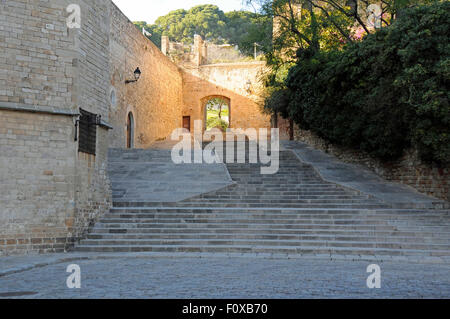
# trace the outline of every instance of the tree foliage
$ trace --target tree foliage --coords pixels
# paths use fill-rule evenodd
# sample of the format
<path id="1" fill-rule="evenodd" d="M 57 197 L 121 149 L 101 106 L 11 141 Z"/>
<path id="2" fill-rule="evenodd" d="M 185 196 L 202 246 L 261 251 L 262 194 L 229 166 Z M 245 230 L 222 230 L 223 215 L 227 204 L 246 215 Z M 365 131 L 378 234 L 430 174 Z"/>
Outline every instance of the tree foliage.
<path id="1" fill-rule="evenodd" d="M 398 158 L 406 148 L 413 146 L 418 150 L 422 159 L 448 165 L 450 161 L 450 94 L 448 90 L 450 83 L 450 2 L 443 2 L 406 9 L 402 13 L 391 25 L 365 37 L 362 41 L 347 44 L 343 50 L 316 51 L 311 48 L 300 48 L 297 54 L 299 62 L 290 70 L 286 83 L 289 94 L 284 94 L 282 98 L 273 95 L 267 102 L 266 106 L 295 120 L 302 128 L 310 130 L 332 143 L 343 145 L 366 151 L 375 156 L 387 160 Z M 289 95 L 289 101 L 282 100 Z"/>
<path id="2" fill-rule="evenodd" d="M 161 46 L 161 42 L 162 32 L 156 25 L 152 25 L 148 24 L 144 21 L 136 21 L 138 22 L 134 22 L 134 23 L 141 32 L 144 27 L 146 29 L 145 30 L 151 34 L 151 36 L 147 36 L 156 46 L 160 48 Z"/>
<path id="3" fill-rule="evenodd" d="M 246 0 L 247 4 L 256 4 L 260 9 L 261 14 L 275 21 L 275 30 L 273 38 L 273 46 L 265 48 L 267 63 L 272 67 L 272 72 L 267 76 L 266 86 L 277 89 L 284 89 L 287 72 L 294 64 L 297 58 L 296 53 L 298 49 L 310 48 L 315 51 L 341 50 L 346 44 L 359 41 L 365 36 L 376 32 L 370 16 L 381 18 L 381 23 L 378 27 L 390 25 L 395 17 L 399 15 L 404 8 L 419 3 L 428 3 L 436 0 L 318 0 Z M 380 6 L 380 12 L 375 13 L 371 5 Z"/>
<path id="4" fill-rule="evenodd" d="M 244 11 L 234 11 L 225 13 L 216 6 L 208 4 L 204 5 L 196 6 L 188 10 L 181 9 L 173 11 L 166 15 L 158 18 L 153 25 L 149 25 L 144 22 L 137 22 L 135 23 L 141 30 L 143 26 L 153 35 L 149 38 L 159 47 L 161 43 L 160 40 L 162 35 L 168 36 L 171 41 L 186 43 L 191 44 L 195 34 L 201 35 L 205 39 L 210 42 L 217 44 L 229 43 L 228 44 L 238 45 L 242 52 L 249 55 L 253 54 L 254 47 L 254 43 L 264 46 L 270 45 L 272 36 L 272 21 L 267 17 L 260 14 Z"/>
<path id="5" fill-rule="evenodd" d="M 255 13 L 244 11 L 233 11 L 225 14 L 227 19 L 227 23 L 226 27 L 223 31 L 223 37 L 228 42 L 239 46 L 240 50 L 245 54 L 250 55 L 254 54 L 254 44 L 256 43 L 260 50 L 267 51 L 272 46 L 272 37 L 273 23 L 270 17 Z"/>
<path id="6" fill-rule="evenodd" d="M 344 46 L 346 42 L 353 41 L 351 34 L 351 28 L 354 24 L 354 19 L 348 16 L 338 8 L 327 5 L 322 1 L 320 7 L 318 1 L 302 0 L 248 0 L 247 3 L 252 3 L 257 2 L 262 14 L 274 20 L 274 32 L 272 46 L 267 48 L 266 53 L 266 59 L 272 70 L 266 80 L 266 86 L 275 89 L 285 89 L 284 85 L 288 71 L 296 62 L 296 53 L 298 49 L 310 48 L 315 51 L 336 49 Z"/>

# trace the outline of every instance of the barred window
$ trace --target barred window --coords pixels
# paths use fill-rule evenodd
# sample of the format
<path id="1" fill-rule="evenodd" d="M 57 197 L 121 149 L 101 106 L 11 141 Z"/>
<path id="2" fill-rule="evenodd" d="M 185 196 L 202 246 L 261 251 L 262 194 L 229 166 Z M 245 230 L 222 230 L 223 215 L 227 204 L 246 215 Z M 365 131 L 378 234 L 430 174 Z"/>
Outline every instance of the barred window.
<path id="1" fill-rule="evenodd" d="M 97 124 L 96 126 L 97 120 L 97 115 L 80 109 L 79 134 L 79 152 L 82 152 L 93 155 L 96 155 L 96 142 Z"/>

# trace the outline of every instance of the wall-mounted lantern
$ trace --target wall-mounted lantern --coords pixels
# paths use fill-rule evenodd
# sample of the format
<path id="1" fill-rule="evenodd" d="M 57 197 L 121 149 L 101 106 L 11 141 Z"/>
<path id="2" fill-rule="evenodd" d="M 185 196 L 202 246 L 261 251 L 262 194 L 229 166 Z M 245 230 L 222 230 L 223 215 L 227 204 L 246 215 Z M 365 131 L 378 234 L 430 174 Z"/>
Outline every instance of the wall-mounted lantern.
<path id="1" fill-rule="evenodd" d="M 125 83 L 127 84 L 136 82 L 140 79 L 141 73 L 141 72 L 138 66 L 137 68 L 134 72 L 134 74 L 135 80 L 126 80 Z"/>
<path id="2" fill-rule="evenodd" d="M 249 80 L 248 80 L 245 85 L 245 90 L 249 93 L 251 93 L 252 86 L 252 82 Z"/>

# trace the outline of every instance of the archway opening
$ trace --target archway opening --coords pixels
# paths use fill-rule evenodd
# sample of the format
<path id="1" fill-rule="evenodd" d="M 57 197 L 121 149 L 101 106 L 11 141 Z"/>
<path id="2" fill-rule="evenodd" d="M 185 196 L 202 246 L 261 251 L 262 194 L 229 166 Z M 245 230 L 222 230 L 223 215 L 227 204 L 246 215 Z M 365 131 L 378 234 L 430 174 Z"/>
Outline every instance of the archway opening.
<path id="1" fill-rule="evenodd" d="M 219 129 L 225 132 L 230 126 L 231 121 L 230 106 L 230 100 L 224 97 L 211 97 L 206 100 L 205 111 L 206 122 L 205 126 L 206 130 L 210 130 L 214 128 Z"/>
<path id="2" fill-rule="evenodd" d="M 127 118 L 127 148 L 129 149 L 134 148 L 134 118 L 132 112 L 129 112 Z"/>

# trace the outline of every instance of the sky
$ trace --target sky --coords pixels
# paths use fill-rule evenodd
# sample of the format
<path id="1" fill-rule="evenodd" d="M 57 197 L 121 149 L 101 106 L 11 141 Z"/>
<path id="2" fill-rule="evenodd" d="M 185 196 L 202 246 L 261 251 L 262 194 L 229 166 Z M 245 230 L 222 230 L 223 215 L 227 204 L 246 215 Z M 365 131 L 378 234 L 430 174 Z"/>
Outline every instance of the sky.
<path id="1" fill-rule="evenodd" d="M 189 9 L 194 6 L 205 4 L 213 4 L 218 6 L 222 11 L 227 12 L 235 10 L 247 9 L 243 3 L 243 0 L 112 0 L 124 13 L 131 21 L 145 21 L 148 23 L 153 23 L 159 17 L 165 15 L 171 11 L 178 9 Z"/>

